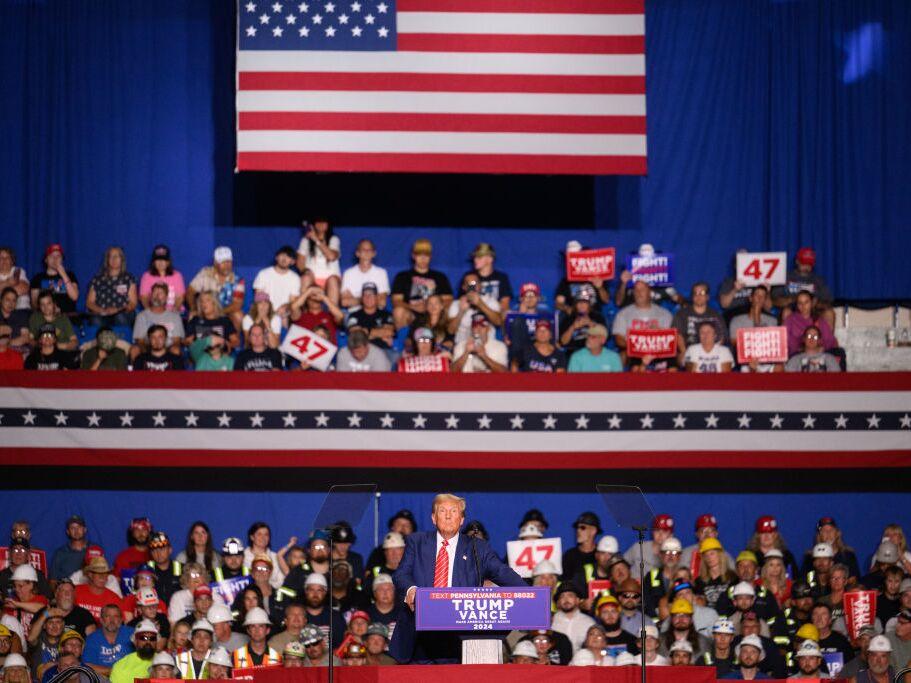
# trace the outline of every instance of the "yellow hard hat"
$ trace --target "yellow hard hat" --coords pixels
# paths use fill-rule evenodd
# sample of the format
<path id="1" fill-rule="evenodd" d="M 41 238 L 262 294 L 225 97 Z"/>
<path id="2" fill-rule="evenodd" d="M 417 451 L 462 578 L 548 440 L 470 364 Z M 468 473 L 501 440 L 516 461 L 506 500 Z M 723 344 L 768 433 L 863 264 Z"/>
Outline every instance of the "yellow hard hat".
<path id="1" fill-rule="evenodd" d="M 610 594 L 600 596 L 596 604 L 595 610 L 596 614 L 600 610 L 602 606 L 610 604 L 615 605 L 619 607 L 619 602 L 616 597 Z"/>
<path id="2" fill-rule="evenodd" d="M 683 598 L 676 598 L 673 602 L 670 608 L 670 614 L 687 614 L 692 615 L 694 611 L 693 605 L 687 600 Z"/>
<path id="3" fill-rule="evenodd" d="M 715 538 L 710 537 L 705 539 L 700 543 L 699 550 L 700 553 L 704 553 L 710 550 L 715 550 L 722 551 L 723 547 L 719 541 Z"/>
<path id="4" fill-rule="evenodd" d="M 796 638 L 813 640 L 818 642 L 820 635 L 817 627 L 811 623 L 806 623 L 800 627 L 796 633 Z"/>

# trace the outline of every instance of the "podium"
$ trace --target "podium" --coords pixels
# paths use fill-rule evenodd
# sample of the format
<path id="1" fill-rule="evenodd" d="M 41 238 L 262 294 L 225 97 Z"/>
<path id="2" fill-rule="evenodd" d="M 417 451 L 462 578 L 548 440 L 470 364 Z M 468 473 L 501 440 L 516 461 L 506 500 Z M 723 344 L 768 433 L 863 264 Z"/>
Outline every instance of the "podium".
<path id="1" fill-rule="evenodd" d="M 462 664 L 502 664 L 502 641 L 511 630 L 528 630 L 549 629 L 551 622 L 551 587 L 447 587 L 443 588 L 418 588 L 415 597 L 415 631 L 436 631 L 455 632 L 461 641 Z"/>

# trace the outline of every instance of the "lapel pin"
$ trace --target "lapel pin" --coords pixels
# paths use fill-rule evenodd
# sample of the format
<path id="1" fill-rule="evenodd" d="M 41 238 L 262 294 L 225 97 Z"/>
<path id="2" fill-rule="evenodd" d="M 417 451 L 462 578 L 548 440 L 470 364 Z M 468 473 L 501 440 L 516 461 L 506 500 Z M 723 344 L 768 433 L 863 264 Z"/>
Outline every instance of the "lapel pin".
<path id="1" fill-rule="evenodd" d="M 464 555 L 462 557 L 463 560 L 467 561 L 467 557 L 468 556 Z"/>

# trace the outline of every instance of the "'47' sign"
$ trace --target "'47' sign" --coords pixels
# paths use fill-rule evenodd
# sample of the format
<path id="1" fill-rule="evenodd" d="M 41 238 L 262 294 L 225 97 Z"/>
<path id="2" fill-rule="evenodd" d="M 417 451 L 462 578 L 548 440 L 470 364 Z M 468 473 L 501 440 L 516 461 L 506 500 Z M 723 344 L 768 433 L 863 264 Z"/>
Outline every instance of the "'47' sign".
<path id="1" fill-rule="evenodd" d="M 523 578 L 531 578 L 535 566 L 546 559 L 555 566 L 557 575 L 562 574 L 562 543 L 560 537 L 548 538 L 511 541 L 507 542 L 507 552 L 508 564 Z"/>
<path id="2" fill-rule="evenodd" d="M 755 286 L 760 284 L 773 285 L 785 284 L 787 277 L 787 252 L 766 252 L 764 253 L 738 253 L 736 259 L 736 270 L 737 280 L 741 281 L 748 286 Z"/>
<path id="3" fill-rule="evenodd" d="M 281 351 L 303 363 L 307 363 L 312 367 L 322 371 L 326 371 L 335 355 L 337 349 L 335 345 L 306 328 L 296 325 L 292 325 L 287 334 L 281 346 Z"/>

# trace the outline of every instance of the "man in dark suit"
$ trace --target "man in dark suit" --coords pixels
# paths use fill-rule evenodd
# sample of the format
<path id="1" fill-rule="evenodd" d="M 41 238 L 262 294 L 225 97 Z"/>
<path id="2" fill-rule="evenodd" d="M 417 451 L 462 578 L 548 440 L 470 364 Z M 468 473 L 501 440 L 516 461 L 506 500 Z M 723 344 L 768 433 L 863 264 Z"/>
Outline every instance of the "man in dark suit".
<path id="1" fill-rule="evenodd" d="M 431 518 L 434 530 L 413 533 L 406 537 L 405 553 L 394 576 L 398 599 L 403 599 L 408 608 L 404 610 L 394 632 L 389 652 L 399 663 L 418 662 L 452 663 L 458 660 L 460 652 L 460 637 L 456 632 L 416 632 L 413 612 L 416 587 L 481 587 L 487 579 L 500 586 L 523 587 L 527 585 L 515 572 L 501 561 L 485 541 L 458 533 L 465 520 L 465 499 L 446 493 L 434 497 Z"/>

